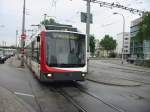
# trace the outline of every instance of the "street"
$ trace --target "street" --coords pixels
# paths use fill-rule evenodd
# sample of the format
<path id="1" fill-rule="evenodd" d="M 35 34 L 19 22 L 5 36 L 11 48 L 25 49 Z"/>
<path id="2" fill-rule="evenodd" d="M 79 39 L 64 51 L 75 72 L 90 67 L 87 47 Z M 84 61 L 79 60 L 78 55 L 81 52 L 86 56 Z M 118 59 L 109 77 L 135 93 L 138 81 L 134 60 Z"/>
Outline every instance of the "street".
<path id="1" fill-rule="evenodd" d="M 0 86 L 10 91 L 24 102 L 31 108 L 37 112 L 150 112 L 150 72 L 149 68 L 144 68 L 136 66 L 131 65 L 126 63 L 122 66 L 118 60 L 89 60 L 89 73 L 86 80 L 82 82 L 66 82 L 44 83 L 40 83 L 32 74 L 27 68 L 19 68 L 20 62 L 15 58 L 17 57 L 13 57 L 9 59 L 5 64 L 0 64 Z"/>

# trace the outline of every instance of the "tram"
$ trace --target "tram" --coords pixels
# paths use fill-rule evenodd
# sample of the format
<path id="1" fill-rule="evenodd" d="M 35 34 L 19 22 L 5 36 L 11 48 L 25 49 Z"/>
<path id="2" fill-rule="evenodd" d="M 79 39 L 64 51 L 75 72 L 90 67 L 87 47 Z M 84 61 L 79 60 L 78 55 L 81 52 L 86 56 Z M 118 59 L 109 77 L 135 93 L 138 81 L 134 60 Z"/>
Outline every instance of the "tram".
<path id="1" fill-rule="evenodd" d="M 54 81 L 84 81 L 87 71 L 87 52 L 86 54 L 87 48 L 87 39 L 86 35 L 81 33 L 75 28 L 70 25 L 65 25 L 57 26 L 53 25 L 50 25 L 46 26 L 40 26 L 38 33 L 34 36 L 30 40 L 25 47 L 25 59 L 28 66 L 32 71 L 38 80 L 43 81 L 49 82 Z"/>

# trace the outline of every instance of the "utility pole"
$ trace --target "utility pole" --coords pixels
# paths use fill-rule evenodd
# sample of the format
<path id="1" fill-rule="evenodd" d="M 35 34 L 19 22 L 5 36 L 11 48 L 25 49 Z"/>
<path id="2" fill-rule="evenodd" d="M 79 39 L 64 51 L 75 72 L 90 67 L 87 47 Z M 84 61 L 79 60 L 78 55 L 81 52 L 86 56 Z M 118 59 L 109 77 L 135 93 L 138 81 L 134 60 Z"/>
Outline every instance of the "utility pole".
<path id="1" fill-rule="evenodd" d="M 18 30 L 16 30 L 16 48 L 17 50 L 18 38 Z"/>
<path id="2" fill-rule="evenodd" d="M 25 5 L 26 1 L 24 0 L 23 7 L 23 11 L 22 24 L 22 29 L 21 42 L 21 61 L 20 66 L 23 67 L 24 67 L 24 52 L 25 38 Z M 24 35 L 24 39 L 23 37 Z"/>
<path id="3" fill-rule="evenodd" d="M 90 50 L 89 45 L 90 41 L 89 43 L 90 39 L 89 40 L 90 36 L 90 4 L 91 0 L 86 0 L 87 2 L 87 17 L 86 21 L 87 19 L 86 24 L 86 28 L 87 42 L 87 53 L 88 51 L 90 55 Z"/>
<path id="4" fill-rule="evenodd" d="M 90 4 L 91 0 L 86 0 L 87 2 L 87 13 L 86 24 L 86 28 L 87 42 L 87 53 L 89 57 L 90 55 L 90 45 L 89 47 L 90 39 L 90 12 L 91 8 L 90 10 Z M 89 72 L 89 66 L 88 66 L 87 67 L 87 72 Z M 87 64 L 88 65 L 90 64 L 89 63 L 89 58 Z"/>

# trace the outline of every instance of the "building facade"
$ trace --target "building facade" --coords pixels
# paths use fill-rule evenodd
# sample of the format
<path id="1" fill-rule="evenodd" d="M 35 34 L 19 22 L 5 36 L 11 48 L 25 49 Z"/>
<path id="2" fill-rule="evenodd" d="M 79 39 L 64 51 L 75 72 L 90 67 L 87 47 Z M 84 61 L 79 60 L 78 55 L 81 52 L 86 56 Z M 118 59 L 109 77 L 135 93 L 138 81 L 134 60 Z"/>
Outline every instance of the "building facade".
<path id="1" fill-rule="evenodd" d="M 136 37 L 137 32 L 138 33 L 140 25 L 139 25 L 142 21 L 142 17 L 141 17 L 137 19 L 136 19 L 131 22 L 130 32 L 131 40 L 130 45 L 130 49 L 131 57 L 134 57 L 138 59 L 150 59 L 150 40 L 148 41 L 149 40 L 144 40 L 143 43 L 141 43 L 136 40 L 141 37 Z"/>
<path id="2" fill-rule="evenodd" d="M 138 39 L 137 38 L 139 37 L 135 37 L 139 30 L 139 25 L 142 21 L 142 18 L 137 18 L 139 19 L 136 19 L 132 21 L 131 20 L 130 34 L 131 37 L 130 48 L 131 57 L 140 58 L 144 57 L 143 56 L 143 45 L 141 43 L 137 42 Z"/>
<path id="3" fill-rule="evenodd" d="M 120 58 L 123 52 L 125 59 L 126 57 L 127 59 L 130 54 L 130 33 L 128 32 L 124 32 L 124 41 L 123 38 L 123 33 L 121 33 L 117 34 L 117 40 L 116 38 L 117 43 L 116 52 Z M 123 49 L 125 51 L 122 52 Z"/>
<path id="4" fill-rule="evenodd" d="M 146 60 L 150 60 L 150 40 L 148 41 L 144 40 L 143 45 L 143 49 L 144 59 Z"/>

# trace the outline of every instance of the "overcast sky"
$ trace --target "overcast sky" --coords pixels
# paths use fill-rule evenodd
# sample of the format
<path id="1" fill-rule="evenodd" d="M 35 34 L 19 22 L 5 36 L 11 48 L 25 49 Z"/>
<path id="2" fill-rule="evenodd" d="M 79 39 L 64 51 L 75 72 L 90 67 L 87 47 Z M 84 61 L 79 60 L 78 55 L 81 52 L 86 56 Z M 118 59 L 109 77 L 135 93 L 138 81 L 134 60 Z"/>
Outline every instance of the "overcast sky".
<path id="1" fill-rule="evenodd" d="M 86 2 L 82 0 L 26 0 L 26 29 L 33 29 L 30 25 L 34 24 L 38 24 L 43 20 L 44 16 L 43 16 L 45 13 L 50 16 L 51 16 L 56 19 L 56 21 L 61 23 L 70 24 L 76 27 L 85 34 L 85 23 L 81 23 L 80 20 L 80 12 L 85 12 L 86 10 Z M 116 38 L 116 34 L 122 32 L 122 17 L 119 15 L 113 15 L 113 11 L 114 12 L 122 13 L 125 16 L 126 26 L 125 30 L 129 32 L 130 30 L 130 22 L 135 19 L 139 17 L 139 15 L 130 13 L 130 12 L 120 9 L 114 8 L 112 9 L 104 7 L 101 7 L 97 4 L 95 4 L 91 3 L 91 11 L 93 15 L 93 23 L 91 26 L 91 34 L 95 35 L 97 39 L 101 39 L 105 34 L 108 34 Z M 18 38 L 21 32 L 22 18 L 22 12 L 23 0 L 0 0 L 0 46 L 2 43 L 2 41 L 6 41 L 9 45 L 15 44 L 16 32 L 17 29 L 19 31 Z M 112 2 L 121 4 L 122 5 L 142 10 L 150 10 L 150 4 L 149 0 L 100 0 L 106 2 L 113 3 Z"/>

